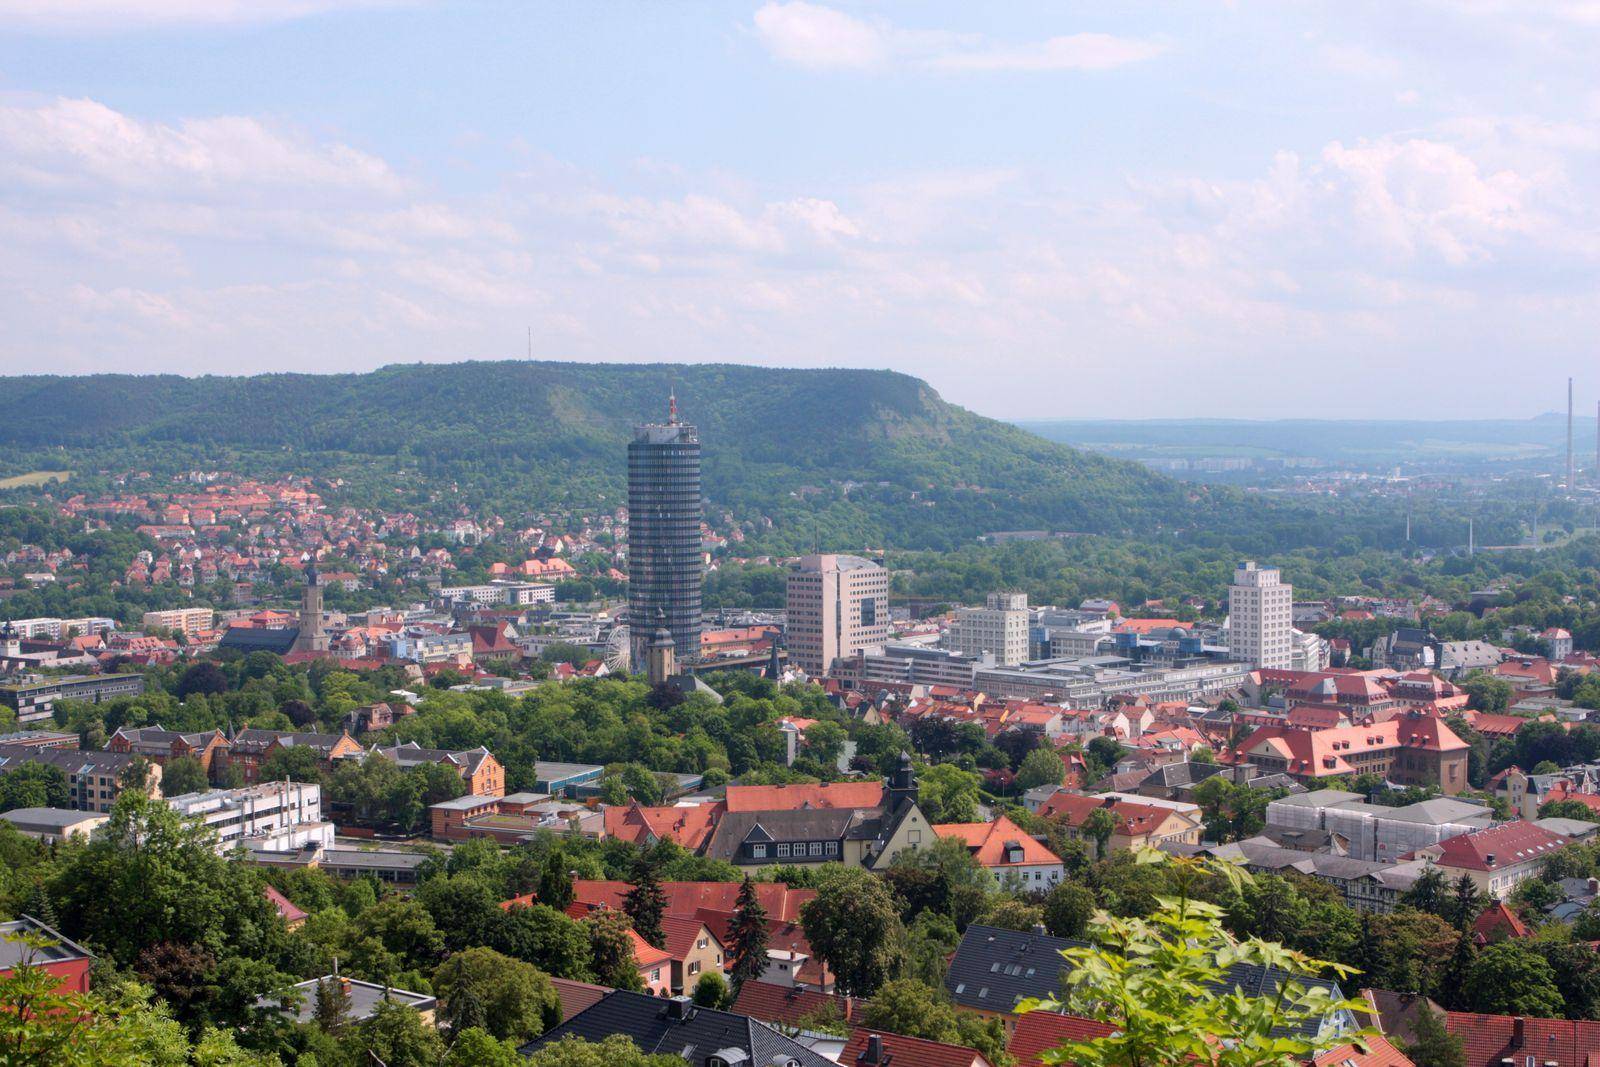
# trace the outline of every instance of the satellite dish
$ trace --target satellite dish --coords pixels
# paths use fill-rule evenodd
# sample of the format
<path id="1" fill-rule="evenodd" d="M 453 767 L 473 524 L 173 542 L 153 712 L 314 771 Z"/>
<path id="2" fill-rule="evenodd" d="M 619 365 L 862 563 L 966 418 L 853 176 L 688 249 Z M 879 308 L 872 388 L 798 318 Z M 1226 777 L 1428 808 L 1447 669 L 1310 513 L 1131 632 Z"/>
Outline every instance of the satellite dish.
<path id="1" fill-rule="evenodd" d="M 608 635 L 603 660 L 610 674 L 627 674 L 631 672 L 631 657 L 629 627 L 623 623 L 612 627 Z"/>

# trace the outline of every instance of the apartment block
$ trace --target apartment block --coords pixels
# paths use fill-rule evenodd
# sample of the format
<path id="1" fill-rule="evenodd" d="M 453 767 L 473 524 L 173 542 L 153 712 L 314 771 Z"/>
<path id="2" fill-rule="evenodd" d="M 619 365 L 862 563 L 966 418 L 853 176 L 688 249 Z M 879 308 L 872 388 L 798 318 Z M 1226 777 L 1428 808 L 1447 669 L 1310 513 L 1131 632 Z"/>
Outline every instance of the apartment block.
<path id="1" fill-rule="evenodd" d="M 1253 561 L 1245 561 L 1236 568 L 1229 594 L 1229 646 L 1232 657 L 1256 668 L 1292 669 L 1294 661 L 1293 623 L 1293 586 L 1282 582 L 1278 568 L 1260 567 Z"/>
<path id="2" fill-rule="evenodd" d="M 145 612 L 142 617 L 142 627 L 146 630 L 153 628 L 160 628 L 191 636 L 214 628 L 216 615 L 214 609 L 205 607 L 195 607 Z"/>
<path id="3" fill-rule="evenodd" d="M 1026 595 L 1019 593 L 991 593 L 982 608 L 965 608 L 958 610 L 946 638 L 946 648 L 959 654 L 974 657 L 990 653 L 998 666 L 1013 666 L 1029 659 L 1029 613 Z"/>
<path id="4" fill-rule="evenodd" d="M 786 640 L 791 664 L 816 678 L 827 673 L 836 659 L 852 656 L 864 649 L 882 645 L 887 640 L 889 620 L 888 598 L 889 574 L 882 566 L 859 556 L 820 554 L 804 556 L 790 568 L 787 580 L 787 615 Z"/>

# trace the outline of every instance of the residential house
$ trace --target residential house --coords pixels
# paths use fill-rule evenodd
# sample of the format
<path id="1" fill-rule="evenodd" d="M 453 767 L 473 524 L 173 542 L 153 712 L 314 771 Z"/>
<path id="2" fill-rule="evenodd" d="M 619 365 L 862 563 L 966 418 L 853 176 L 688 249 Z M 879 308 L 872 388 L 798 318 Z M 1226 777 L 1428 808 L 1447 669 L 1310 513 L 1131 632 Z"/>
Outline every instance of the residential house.
<path id="1" fill-rule="evenodd" d="M 1106 844 L 1109 850 L 1130 849 L 1167 844 L 1199 844 L 1205 826 L 1196 805 L 1145 801 L 1117 796 L 1086 796 L 1062 792 L 1054 795 L 1039 808 L 1038 815 L 1049 818 L 1059 818 L 1073 837 L 1084 837 L 1083 828 L 1094 810 L 1109 810 L 1115 821 L 1115 827 Z"/>
<path id="2" fill-rule="evenodd" d="M 455 769 L 462 779 L 466 794 L 481 796 L 499 797 L 505 794 L 505 769 L 486 747 L 457 751 L 424 749 L 413 741 L 385 748 L 373 745 L 368 754 L 390 759 L 403 769 L 430 763 L 445 765 Z"/>
<path id="3" fill-rule="evenodd" d="M 1506 900 L 1518 884 L 1538 875 L 1546 859 L 1570 843 L 1569 839 L 1524 820 L 1515 820 L 1454 837 L 1418 850 L 1411 857 L 1430 861 L 1452 882 L 1465 874 L 1485 893 L 1497 900 Z"/>
<path id="4" fill-rule="evenodd" d="M 677 1057 L 696 1067 L 766 1067 L 780 1063 L 786 1067 L 839 1067 L 835 1062 L 815 1052 L 764 1023 L 733 1013 L 698 1007 L 687 997 L 664 999 L 618 989 L 520 1049 L 526 1057 L 569 1036 L 597 1042 L 615 1033 L 627 1038 L 644 1053 Z"/>
<path id="5" fill-rule="evenodd" d="M 978 865 L 990 871 L 1002 885 L 1023 889 L 1047 889 L 1059 883 L 1064 876 L 1064 866 L 1060 858 L 1002 814 L 990 823 L 935 824 L 932 828 L 936 837 L 959 840 L 966 846 Z"/>

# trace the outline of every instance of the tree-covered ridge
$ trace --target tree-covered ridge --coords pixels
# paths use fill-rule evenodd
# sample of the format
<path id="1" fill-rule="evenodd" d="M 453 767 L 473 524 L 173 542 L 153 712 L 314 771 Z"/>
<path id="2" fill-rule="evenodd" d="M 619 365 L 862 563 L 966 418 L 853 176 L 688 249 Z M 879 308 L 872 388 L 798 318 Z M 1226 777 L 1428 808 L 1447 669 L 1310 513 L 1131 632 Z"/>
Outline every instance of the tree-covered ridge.
<path id="1" fill-rule="evenodd" d="M 945 402 L 927 383 L 895 372 L 840 369 L 794 370 L 724 365 L 601 365 L 541 362 L 390 366 L 368 374 L 277 374 L 244 378 L 113 375 L 9 378 L 0 392 L 0 451 L 35 457 L 56 448 L 95 462 L 116 449 L 146 465 L 163 454 L 254 459 L 278 466 L 341 464 L 457 481 L 468 500 L 526 507 L 621 501 L 624 471 L 621 457 L 633 423 L 663 418 L 669 391 L 706 441 L 705 484 L 714 506 L 772 519 L 774 547 L 807 547 L 816 541 L 945 549 L 989 530 L 1027 528 L 1074 531 L 1241 529 L 1249 516 L 1242 496 L 1185 486 L 1133 464 L 1086 454 Z"/>

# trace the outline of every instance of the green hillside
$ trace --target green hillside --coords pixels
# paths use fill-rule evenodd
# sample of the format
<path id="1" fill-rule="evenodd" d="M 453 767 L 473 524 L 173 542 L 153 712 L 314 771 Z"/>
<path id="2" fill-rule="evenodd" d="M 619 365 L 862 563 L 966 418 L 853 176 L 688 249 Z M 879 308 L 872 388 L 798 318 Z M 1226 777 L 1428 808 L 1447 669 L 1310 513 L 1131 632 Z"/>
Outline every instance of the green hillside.
<path id="1" fill-rule="evenodd" d="M 769 369 L 731 365 L 649 365 L 500 362 L 394 366 L 365 374 L 182 378 L 175 375 L 5 378 L 0 394 L 0 456 L 22 468 L 54 451 L 92 460 L 77 469 L 196 463 L 345 477 L 349 494 L 394 502 L 395 486 L 409 483 L 418 501 L 434 496 L 445 481 L 468 505 L 489 505 L 511 517 L 555 506 L 619 502 L 623 497 L 624 449 L 632 423 L 664 417 L 668 392 L 675 391 L 684 417 L 701 427 L 708 498 L 742 519 L 770 516 L 773 526 L 756 530 L 758 543 L 777 549 L 814 545 L 948 549 L 988 531 L 1016 529 L 1199 536 L 1240 531 L 1261 511 L 1235 494 L 1180 484 L 1129 463 L 1079 451 L 949 404 L 918 378 L 886 371 Z"/>

